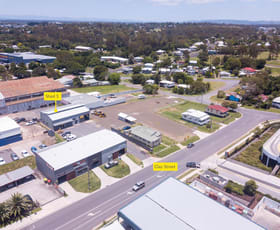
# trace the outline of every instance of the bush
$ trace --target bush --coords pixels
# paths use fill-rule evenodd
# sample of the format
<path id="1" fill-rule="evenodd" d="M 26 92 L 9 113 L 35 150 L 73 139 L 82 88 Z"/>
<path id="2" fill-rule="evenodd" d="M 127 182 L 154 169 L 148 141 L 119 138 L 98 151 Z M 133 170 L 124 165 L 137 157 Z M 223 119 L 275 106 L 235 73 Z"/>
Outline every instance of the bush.
<path id="1" fill-rule="evenodd" d="M 258 187 L 255 181 L 254 180 L 250 180 L 246 182 L 245 186 L 243 192 L 244 190 L 244 193 L 250 196 L 254 196 L 256 193 Z"/>
<path id="2" fill-rule="evenodd" d="M 230 180 L 229 180 L 227 185 L 224 187 L 226 191 L 226 192 L 230 193 L 234 193 L 238 195 L 242 195 L 240 196 L 244 195 L 243 189 L 244 191 L 244 186 L 241 185 L 234 182 Z"/>
<path id="3" fill-rule="evenodd" d="M 224 91 L 220 90 L 217 92 L 217 98 L 225 98 L 226 95 Z"/>

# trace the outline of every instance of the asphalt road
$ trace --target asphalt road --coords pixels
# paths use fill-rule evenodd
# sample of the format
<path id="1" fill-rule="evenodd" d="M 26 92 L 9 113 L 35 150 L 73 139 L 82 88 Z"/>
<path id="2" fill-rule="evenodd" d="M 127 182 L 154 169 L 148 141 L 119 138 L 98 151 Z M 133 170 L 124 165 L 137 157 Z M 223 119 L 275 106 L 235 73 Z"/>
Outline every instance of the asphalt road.
<path id="1" fill-rule="evenodd" d="M 137 197 L 158 184 L 169 176 L 177 176 L 186 170 L 185 165 L 186 161 L 195 161 L 199 162 L 203 160 L 222 149 L 243 135 L 262 121 L 273 119 L 279 119 L 280 115 L 272 113 L 245 109 L 241 108 L 240 111 L 244 114 L 242 118 L 208 137 L 198 142 L 194 148 L 181 150 L 164 159 L 165 162 L 178 162 L 178 172 L 154 172 L 151 166 L 129 176 L 118 182 L 99 191 L 44 218 L 23 229 L 58 230 L 67 230 L 71 229 L 76 230 L 80 229 L 85 230 L 92 229 L 103 221 L 113 215 L 122 207 L 133 200 Z M 146 187 L 136 193 L 131 191 L 132 186 L 139 180 L 144 180 L 146 183 Z"/>

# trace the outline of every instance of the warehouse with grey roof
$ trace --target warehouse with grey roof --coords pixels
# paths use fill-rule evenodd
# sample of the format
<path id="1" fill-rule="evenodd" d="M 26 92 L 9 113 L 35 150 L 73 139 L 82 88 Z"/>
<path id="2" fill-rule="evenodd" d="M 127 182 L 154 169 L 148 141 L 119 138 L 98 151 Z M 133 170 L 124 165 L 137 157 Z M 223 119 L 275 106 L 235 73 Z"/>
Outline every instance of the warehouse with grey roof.
<path id="1" fill-rule="evenodd" d="M 263 230 L 266 229 L 239 214 L 224 206 L 189 186 L 175 179 L 170 177 L 157 186 L 119 210 L 118 215 L 120 221 L 124 221 L 124 225 L 129 227 L 134 230 L 153 230 L 157 229 L 164 230 L 186 230 L 191 229 L 208 230 L 212 229 L 219 230 L 234 230 L 238 229 L 255 230 Z"/>
<path id="2" fill-rule="evenodd" d="M 69 180 L 86 172 L 91 169 L 96 167 L 118 157 L 126 152 L 127 144 L 125 139 L 114 132 L 104 129 L 79 138 L 70 142 L 64 142 L 50 147 L 35 154 L 37 167 L 48 179 L 55 183 L 60 183 Z"/>

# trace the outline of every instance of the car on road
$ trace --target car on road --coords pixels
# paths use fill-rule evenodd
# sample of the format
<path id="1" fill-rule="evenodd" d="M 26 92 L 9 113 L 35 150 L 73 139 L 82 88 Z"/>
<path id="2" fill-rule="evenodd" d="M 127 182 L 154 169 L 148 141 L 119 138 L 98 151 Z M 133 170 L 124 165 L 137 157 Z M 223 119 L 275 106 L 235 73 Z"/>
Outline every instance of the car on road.
<path id="1" fill-rule="evenodd" d="M 2 165 L 6 164 L 5 160 L 1 157 L 0 158 L 0 165 Z"/>
<path id="2" fill-rule="evenodd" d="M 116 160 L 112 161 L 107 162 L 104 166 L 106 170 L 107 169 L 108 169 L 113 167 L 117 165 L 118 165 L 119 162 Z"/>
<path id="3" fill-rule="evenodd" d="M 73 134 L 70 134 L 66 136 L 66 140 L 69 141 L 75 140 L 77 137 L 77 136 Z"/>
<path id="4" fill-rule="evenodd" d="M 189 143 L 187 146 L 187 148 L 191 148 L 194 147 L 194 143 Z"/>
<path id="5" fill-rule="evenodd" d="M 10 155 L 12 160 L 14 161 L 19 160 L 19 156 L 18 158 L 17 154 L 13 153 L 10 154 L 12 155 Z"/>
<path id="6" fill-rule="evenodd" d="M 145 187 L 145 182 L 143 181 L 139 181 L 141 182 L 138 182 L 134 185 L 132 189 L 133 191 L 137 191 Z"/>
<path id="7" fill-rule="evenodd" d="M 194 162 L 187 162 L 186 165 L 186 167 L 191 168 L 200 168 L 200 163 Z"/>
<path id="8" fill-rule="evenodd" d="M 47 147 L 47 145 L 43 144 L 42 144 L 38 146 L 40 147 L 38 148 L 43 149 Z"/>
<path id="9" fill-rule="evenodd" d="M 33 146 L 32 145 L 31 150 L 34 154 L 36 154 L 38 150 L 37 149 L 37 148 Z"/>
<path id="10" fill-rule="evenodd" d="M 29 154 L 26 150 L 22 150 L 21 153 L 23 157 L 27 157 L 31 156 L 30 153 Z"/>

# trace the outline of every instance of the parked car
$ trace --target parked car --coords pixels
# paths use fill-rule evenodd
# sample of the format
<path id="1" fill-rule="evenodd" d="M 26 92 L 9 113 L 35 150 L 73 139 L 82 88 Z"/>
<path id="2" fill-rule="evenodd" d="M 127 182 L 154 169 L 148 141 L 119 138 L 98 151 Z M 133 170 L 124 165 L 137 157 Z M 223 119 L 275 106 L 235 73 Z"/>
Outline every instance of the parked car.
<path id="1" fill-rule="evenodd" d="M 147 97 L 143 94 L 139 94 L 141 95 L 138 95 L 138 99 L 145 99 Z"/>
<path id="2" fill-rule="evenodd" d="M 191 148 L 194 147 L 194 143 L 189 143 L 187 146 L 187 148 Z"/>
<path id="3" fill-rule="evenodd" d="M 77 136 L 73 134 L 70 134 L 66 136 L 66 140 L 69 141 L 75 140 L 77 137 Z"/>
<path id="4" fill-rule="evenodd" d="M 27 126 L 30 126 L 36 123 L 37 122 L 32 121 L 28 121 L 24 124 Z"/>
<path id="5" fill-rule="evenodd" d="M 17 154 L 13 153 L 10 154 L 12 155 L 10 155 L 12 160 L 14 161 L 19 160 L 19 156 L 18 158 Z"/>
<path id="6" fill-rule="evenodd" d="M 105 169 L 108 169 L 113 167 L 117 165 L 118 165 L 119 162 L 116 160 L 114 161 L 110 161 L 108 162 L 104 165 Z"/>
<path id="7" fill-rule="evenodd" d="M 31 156 L 30 153 L 29 154 L 26 150 L 22 150 L 21 153 L 23 157 L 26 157 Z"/>
<path id="8" fill-rule="evenodd" d="M 36 154 L 38 150 L 37 149 L 37 148 L 33 146 L 32 145 L 31 150 L 34 154 Z"/>
<path id="9" fill-rule="evenodd" d="M 130 126 L 126 126 L 121 129 L 123 130 L 128 130 L 132 127 Z"/>
<path id="10" fill-rule="evenodd" d="M 2 165 L 6 164 L 5 160 L 1 157 L 0 158 L 0 165 Z"/>
<path id="11" fill-rule="evenodd" d="M 187 162 L 186 165 L 186 167 L 191 168 L 200 168 L 200 163 L 192 162 Z"/>
<path id="12" fill-rule="evenodd" d="M 43 144 L 42 144 L 38 146 L 40 147 L 38 148 L 43 149 L 47 147 L 47 145 Z"/>
<path id="13" fill-rule="evenodd" d="M 134 185 L 132 189 L 133 191 L 137 191 L 145 187 L 145 182 L 143 181 L 139 181 L 141 182 L 138 182 Z"/>
<path id="14" fill-rule="evenodd" d="M 61 134 L 62 137 L 66 137 L 66 136 L 71 134 L 71 131 L 67 131 Z"/>
<path id="15" fill-rule="evenodd" d="M 17 117 L 14 119 L 17 123 L 20 123 L 26 121 L 26 119 L 22 117 L 21 118 Z"/>

